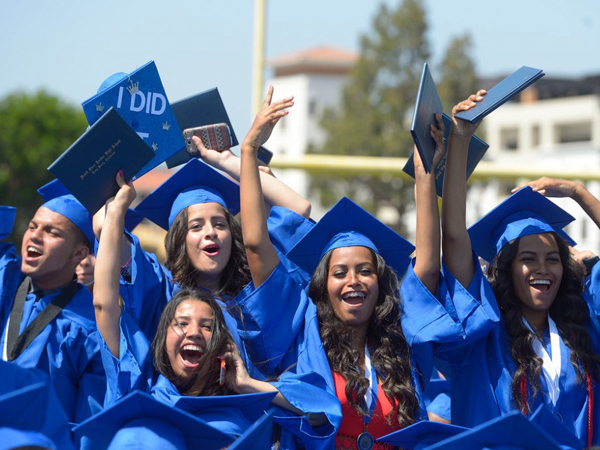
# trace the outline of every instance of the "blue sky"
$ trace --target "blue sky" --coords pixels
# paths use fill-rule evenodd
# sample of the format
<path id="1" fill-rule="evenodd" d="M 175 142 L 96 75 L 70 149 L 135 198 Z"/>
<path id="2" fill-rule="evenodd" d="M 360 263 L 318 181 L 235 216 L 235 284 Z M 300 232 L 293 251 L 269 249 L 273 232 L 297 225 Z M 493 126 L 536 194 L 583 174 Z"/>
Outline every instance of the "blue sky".
<path id="1" fill-rule="evenodd" d="M 0 17 L 0 97 L 17 89 L 32 91 L 43 87 L 76 105 L 93 94 L 104 79 L 115 72 L 129 72 L 152 59 L 156 62 L 170 101 L 177 100 L 218 85 L 237 134 L 243 137 L 251 123 L 251 93 L 253 0 L 210 1 L 104 0 L 100 2 L 27 0 L 4 3 Z M 600 2 L 593 0 L 565 0 L 484 2 L 475 0 L 426 0 L 433 67 L 438 63 L 451 37 L 469 31 L 475 44 L 474 55 L 478 72 L 483 75 L 507 74 L 524 65 L 542 68 L 548 76 L 577 76 L 600 73 Z M 327 45 L 358 51 L 360 35 L 369 31 L 380 2 L 372 0 L 306 0 L 300 1 L 270 0 L 267 6 L 266 57 L 271 57 L 316 46 Z M 394 6 L 397 1 L 385 0 Z"/>

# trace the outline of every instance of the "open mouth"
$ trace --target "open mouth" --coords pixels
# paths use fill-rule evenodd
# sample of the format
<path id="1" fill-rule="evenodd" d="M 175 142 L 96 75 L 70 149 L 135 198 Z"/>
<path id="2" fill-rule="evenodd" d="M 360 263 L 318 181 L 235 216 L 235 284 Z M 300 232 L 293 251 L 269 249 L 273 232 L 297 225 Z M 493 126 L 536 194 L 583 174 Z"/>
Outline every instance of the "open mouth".
<path id="1" fill-rule="evenodd" d="M 218 255 L 220 248 L 217 244 L 212 244 L 203 248 L 203 252 L 209 256 L 214 256 Z"/>
<path id="2" fill-rule="evenodd" d="M 28 246 L 26 249 L 26 255 L 27 259 L 34 259 L 38 258 L 42 256 L 42 251 L 32 246 Z"/>
<path id="3" fill-rule="evenodd" d="M 197 345 L 191 344 L 187 344 L 182 347 L 180 351 L 180 355 L 184 363 L 187 368 L 194 368 L 198 367 L 200 359 L 201 359 L 203 352 L 201 347 Z"/>
<path id="4" fill-rule="evenodd" d="M 545 292 L 549 290 L 552 284 L 553 283 L 549 280 L 543 279 L 534 279 L 536 280 L 531 280 L 529 283 L 530 286 L 535 289 L 542 292 Z"/>
<path id="5" fill-rule="evenodd" d="M 355 305 L 362 304 L 366 298 L 366 293 L 362 291 L 349 291 L 351 292 L 344 293 L 342 296 L 342 300 L 346 303 L 353 305 Z"/>

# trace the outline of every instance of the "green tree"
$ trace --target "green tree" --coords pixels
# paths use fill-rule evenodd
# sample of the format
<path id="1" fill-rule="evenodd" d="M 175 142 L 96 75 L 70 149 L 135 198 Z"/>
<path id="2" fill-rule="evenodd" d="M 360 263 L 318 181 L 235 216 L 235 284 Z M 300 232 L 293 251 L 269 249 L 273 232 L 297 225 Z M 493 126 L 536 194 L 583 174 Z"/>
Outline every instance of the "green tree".
<path id="1" fill-rule="evenodd" d="M 460 101 L 466 98 L 477 90 L 477 85 L 475 64 L 471 55 L 472 47 L 472 40 L 468 33 L 461 36 L 455 37 L 451 40 L 439 68 L 441 76 L 438 86 L 438 92 L 443 103 L 445 112 L 450 115 L 452 107 Z"/>
<path id="2" fill-rule="evenodd" d="M 85 131 L 87 124 L 85 117 L 81 109 L 63 102 L 57 97 L 42 90 L 33 94 L 18 92 L 9 95 L 0 100 L 0 204 L 18 207 L 18 220 L 12 237 L 21 236 L 26 224 L 43 201 L 35 190 L 54 178 L 46 168 Z"/>
<path id="3" fill-rule="evenodd" d="M 408 157 L 413 151 L 413 141 L 409 131 L 411 118 L 424 62 L 428 62 L 431 56 L 427 35 L 426 11 L 421 0 L 402 0 L 395 9 L 382 3 L 374 19 L 372 31 L 361 38 L 361 49 L 359 58 L 349 76 L 339 109 L 325 111 L 321 124 L 328 136 L 323 148 L 311 148 L 308 152 L 341 155 Z M 318 192 L 323 205 L 330 206 L 342 196 L 348 196 L 372 212 L 377 212 L 378 207 L 385 205 L 398 211 L 398 222 L 388 224 L 401 233 L 405 233 L 402 218 L 407 206 L 413 203 L 413 181 L 391 176 L 363 176 L 348 178 L 334 178 L 316 174 L 311 179 L 312 190 Z M 445 58 L 441 68 L 445 96 L 453 88 L 450 81 L 458 74 Z M 469 42 L 466 38 L 457 54 L 468 58 Z M 453 43 L 448 52 L 457 51 Z"/>

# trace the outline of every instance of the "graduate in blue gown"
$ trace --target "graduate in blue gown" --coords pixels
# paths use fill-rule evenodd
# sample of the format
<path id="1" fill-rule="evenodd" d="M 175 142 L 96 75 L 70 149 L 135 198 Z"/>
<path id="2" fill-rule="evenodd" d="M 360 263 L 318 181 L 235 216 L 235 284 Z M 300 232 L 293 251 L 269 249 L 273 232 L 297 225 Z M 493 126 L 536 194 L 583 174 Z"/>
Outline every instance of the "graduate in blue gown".
<path id="1" fill-rule="evenodd" d="M 126 309 L 151 341 L 153 338 L 161 311 L 179 287 L 204 288 L 211 292 L 221 303 L 225 310 L 234 309 L 237 297 L 246 295 L 243 291 L 250 279 L 239 223 L 234 217 L 239 211 L 239 185 L 230 179 L 239 179 L 240 160 L 229 150 L 220 152 L 206 149 L 198 138 L 193 138 L 203 161 L 192 159 L 138 205 L 136 210 L 168 232 L 165 240 L 166 258 L 164 267 L 154 255 L 144 252 L 137 237 L 128 233 L 121 259 L 122 268 L 121 293 Z M 274 177 L 261 171 L 261 180 L 267 201 L 272 207 L 274 232 L 280 237 L 281 251 L 286 251 L 295 241 L 294 235 L 302 233 L 304 228 L 309 227 L 310 203 Z M 96 236 L 101 234 L 102 218 L 100 214 L 95 217 Z M 226 310 L 226 319 L 230 325 L 235 321 Z M 285 225 L 296 222 L 293 229 Z"/>
<path id="2" fill-rule="evenodd" d="M 242 145 L 241 211 L 244 224 L 243 233 L 255 292 L 265 289 L 259 300 L 248 296 L 241 302 L 245 321 L 258 324 L 262 334 L 255 337 L 265 342 L 266 357 L 273 365 L 272 370 L 316 371 L 326 379 L 328 391 L 342 402 L 343 421 L 336 437 L 328 441 L 329 448 L 347 445 L 351 448 L 367 448 L 371 439 L 425 418 L 422 391 L 422 377 L 427 381 L 431 372 L 431 357 L 426 367 L 417 367 L 403 333 L 400 321 L 402 310 L 398 292 L 399 283 L 396 273 L 402 275 L 408 265 L 413 246 L 347 198 L 340 200 L 288 253 L 288 258 L 302 270 L 312 276 L 307 296 L 305 290 L 279 270 L 280 260 L 269 238 L 256 165 L 256 152 L 269 135 L 272 128 L 284 114 L 274 112 L 266 118 L 272 124 L 263 134 L 249 135 Z M 417 154 L 416 158 L 418 221 L 417 258 L 412 269 L 422 280 L 422 284 L 432 297 L 437 288 L 440 268 L 440 238 L 434 174 L 426 174 Z M 432 125 L 432 136 L 436 141 L 436 161 L 444 154 L 443 130 Z M 278 312 L 287 309 L 295 312 L 291 320 L 279 320 Z M 426 322 L 426 318 L 414 318 L 412 327 L 420 328 L 419 321 Z M 274 277 L 278 278 L 280 283 L 264 286 Z M 271 89 L 265 102 L 269 103 L 273 94 Z"/>
<path id="3" fill-rule="evenodd" d="M 284 429 L 294 433 L 311 448 L 317 448 L 322 436 L 331 434 L 340 417 L 336 410 L 337 402 L 333 396 L 329 396 L 319 384 L 324 384 L 320 378 L 310 373 L 299 376 L 289 373 L 273 383 L 250 377 L 229 330 L 221 308 L 207 290 L 182 288 L 175 294 L 162 313 L 152 346 L 119 302 L 119 261 L 122 244 L 125 211 L 135 196 L 133 185 L 124 183 L 121 173 L 117 178 L 120 189 L 116 196 L 107 202 L 105 221 L 98 249 L 95 272 L 94 303 L 98 328 L 103 338 L 102 349 L 108 384 L 106 406 L 112 405 L 122 397 L 137 389 L 151 393 L 154 397 L 166 403 L 179 405 L 183 398 L 238 395 L 238 404 L 246 398 L 239 394 L 271 393 L 275 396 L 271 402 L 279 408 L 276 420 Z M 251 424 L 232 409 L 229 414 L 199 416 L 211 424 L 234 435 L 241 435 Z M 288 448 L 293 448 L 293 440 L 285 442 Z"/>
<path id="4" fill-rule="evenodd" d="M 49 375 L 70 421 L 79 422 L 94 413 L 102 403 L 106 384 L 97 340 L 91 293 L 75 279 L 75 266 L 89 254 L 93 237 L 90 214 L 72 195 L 63 195 L 67 190 L 55 181 L 41 188 L 40 192 L 47 201 L 38 209 L 31 220 L 22 240 L 21 257 L 17 256 L 15 247 L 8 243 L 0 243 L 0 347 L 3 359 L 27 368 L 36 368 Z M 55 314 L 47 315 L 52 310 Z"/>
<path id="5" fill-rule="evenodd" d="M 599 327 L 592 295 L 582 295 L 583 279 L 581 268 L 570 256 L 568 244 L 570 240 L 561 229 L 574 219 L 564 211 L 528 186 L 519 190 L 467 230 L 465 224 L 465 175 L 468 143 L 478 125 L 455 119 L 450 138 L 444 185 L 443 232 L 444 277 L 451 299 L 454 293 L 472 296 L 472 309 L 482 322 L 496 322 L 487 333 L 465 333 L 462 347 L 440 345 L 435 349 L 440 369 L 452 379 L 452 423 L 470 427 L 516 410 L 528 415 L 542 403 L 559 417 L 571 432 L 589 445 L 600 442 L 600 410 L 594 399 L 598 395 Z M 480 91 L 453 107 L 453 113 L 474 108 L 486 92 Z M 487 279 L 482 273 L 473 252 L 490 263 Z M 599 216 L 584 206 L 597 224 Z"/>

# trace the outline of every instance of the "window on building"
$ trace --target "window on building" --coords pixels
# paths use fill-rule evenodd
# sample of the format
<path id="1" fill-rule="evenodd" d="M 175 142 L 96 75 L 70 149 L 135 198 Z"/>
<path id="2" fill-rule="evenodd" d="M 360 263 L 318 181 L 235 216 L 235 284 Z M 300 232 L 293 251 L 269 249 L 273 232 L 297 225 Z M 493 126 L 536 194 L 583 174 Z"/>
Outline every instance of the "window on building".
<path id="1" fill-rule="evenodd" d="M 500 134 L 500 140 L 501 148 L 505 150 L 517 150 L 518 146 L 518 136 L 519 132 L 517 127 L 513 127 L 511 128 L 507 128 L 501 129 Z"/>
<path id="2" fill-rule="evenodd" d="M 531 133 L 531 147 L 538 147 L 540 144 L 540 126 L 535 124 L 532 128 Z"/>
<path id="3" fill-rule="evenodd" d="M 587 121 L 585 122 L 581 122 L 565 124 L 560 124 L 556 125 L 555 129 L 556 143 L 562 143 L 585 142 L 591 141 L 592 131 L 592 126 L 591 122 Z"/>
<path id="4" fill-rule="evenodd" d="M 318 106 L 316 101 L 314 100 L 310 100 L 309 105 L 309 114 L 311 117 L 315 115 L 317 112 L 317 108 Z"/>

